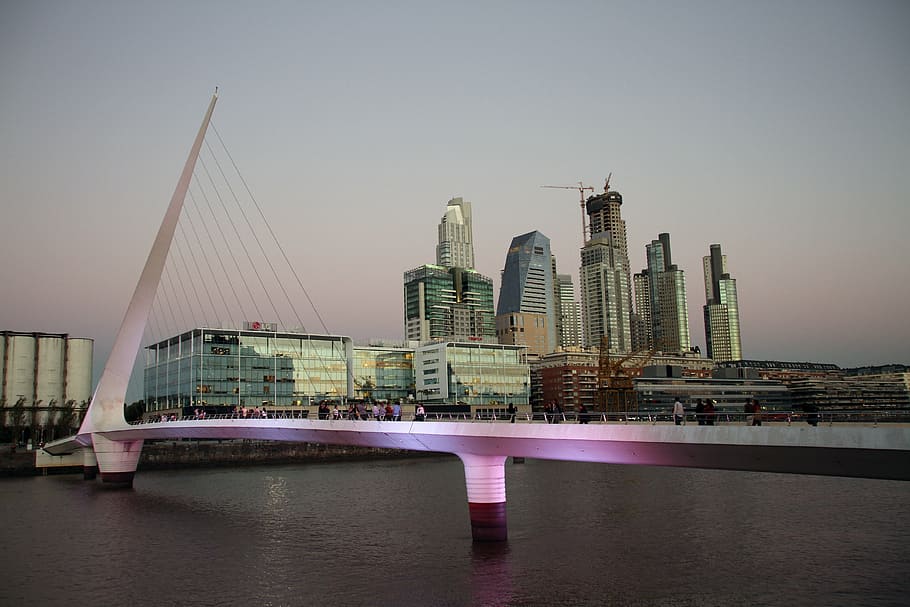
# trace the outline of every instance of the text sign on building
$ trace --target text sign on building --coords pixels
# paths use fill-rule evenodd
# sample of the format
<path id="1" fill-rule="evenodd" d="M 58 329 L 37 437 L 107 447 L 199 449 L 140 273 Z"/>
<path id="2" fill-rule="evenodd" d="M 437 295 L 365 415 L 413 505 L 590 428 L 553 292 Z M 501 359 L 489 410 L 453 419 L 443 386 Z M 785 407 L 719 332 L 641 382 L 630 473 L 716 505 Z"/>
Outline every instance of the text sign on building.
<path id="1" fill-rule="evenodd" d="M 277 332 L 277 323 L 272 323 L 261 321 L 245 321 L 243 326 L 244 330 L 259 331 Z"/>

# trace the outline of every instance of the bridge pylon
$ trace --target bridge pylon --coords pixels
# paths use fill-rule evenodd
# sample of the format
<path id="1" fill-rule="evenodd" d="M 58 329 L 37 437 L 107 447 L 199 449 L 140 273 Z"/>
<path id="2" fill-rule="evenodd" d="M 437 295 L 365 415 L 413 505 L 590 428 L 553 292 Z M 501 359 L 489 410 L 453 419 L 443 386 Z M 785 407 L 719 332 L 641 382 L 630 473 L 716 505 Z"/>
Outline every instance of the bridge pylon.
<path id="1" fill-rule="evenodd" d="M 505 470 L 506 455 L 483 455 L 455 453 L 464 463 L 467 494 L 472 532 L 472 538 L 474 542 L 507 541 Z"/>

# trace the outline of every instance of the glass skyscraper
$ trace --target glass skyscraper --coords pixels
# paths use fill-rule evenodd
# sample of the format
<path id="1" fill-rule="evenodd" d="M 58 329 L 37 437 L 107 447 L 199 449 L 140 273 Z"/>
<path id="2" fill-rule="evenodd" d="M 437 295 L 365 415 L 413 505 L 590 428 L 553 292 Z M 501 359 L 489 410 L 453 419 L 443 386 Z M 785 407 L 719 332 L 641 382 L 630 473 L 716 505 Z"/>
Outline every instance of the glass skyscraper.
<path id="1" fill-rule="evenodd" d="M 662 233 L 646 247 L 648 268 L 634 277 L 636 293 L 636 318 L 641 321 L 641 330 L 644 334 L 644 343 L 636 346 L 666 352 L 680 352 L 690 349 L 690 341 L 684 272 L 672 263 L 669 234 Z"/>
<path id="2" fill-rule="evenodd" d="M 727 271 L 726 256 L 722 254 L 720 244 L 712 244 L 709 249 L 710 255 L 703 257 L 706 299 L 704 310 L 704 319 L 707 348 L 707 356 L 717 362 L 742 360 L 742 351 L 736 282 Z"/>
<path id="3" fill-rule="evenodd" d="M 405 332 L 407 339 L 422 342 L 430 340 L 449 340 L 495 342 L 495 322 L 493 304 L 493 280 L 475 271 L 457 267 L 448 268 L 435 265 L 425 265 L 405 272 L 404 281 Z"/>
<path id="4" fill-rule="evenodd" d="M 529 353 L 540 355 L 553 351 L 557 344 L 556 319 L 553 278 L 551 263 L 550 239 L 537 230 L 513 238 L 506 256 L 496 314 L 496 330 L 499 343 L 508 344 L 527 345 Z"/>

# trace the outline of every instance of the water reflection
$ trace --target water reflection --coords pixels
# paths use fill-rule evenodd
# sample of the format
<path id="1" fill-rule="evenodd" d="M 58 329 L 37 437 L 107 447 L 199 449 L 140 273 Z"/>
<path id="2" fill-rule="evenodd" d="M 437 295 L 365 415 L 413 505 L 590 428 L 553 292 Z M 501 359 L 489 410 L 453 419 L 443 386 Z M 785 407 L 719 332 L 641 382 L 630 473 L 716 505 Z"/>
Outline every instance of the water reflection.
<path id="1" fill-rule="evenodd" d="M 486 542 L 472 544 L 470 557 L 472 574 L 471 586 L 472 592 L 472 605 L 486 607 L 502 606 L 511 604 L 515 597 L 512 566 L 511 551 L 507 542 Z"/>

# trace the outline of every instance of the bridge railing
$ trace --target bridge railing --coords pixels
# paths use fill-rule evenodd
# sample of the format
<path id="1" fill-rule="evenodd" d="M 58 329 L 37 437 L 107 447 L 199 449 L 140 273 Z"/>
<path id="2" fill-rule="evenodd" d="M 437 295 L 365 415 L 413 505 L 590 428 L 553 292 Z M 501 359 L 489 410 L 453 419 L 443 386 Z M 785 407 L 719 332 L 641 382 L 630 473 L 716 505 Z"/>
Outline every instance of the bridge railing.
<path id="1" fill-rule="evenodd" d="M 613 424 L 661 424 L 674 423 L 671 412 L 638 411 L 634 412 L 524 412 L 515 414 L 492 412 L 463 413 L 427 412 L 422 420 L 413 412 L 404 413 L 396 419 L 383 416 L 375 417 L 369 412 L 361 414 L 346 411 L 336 414 L 318 415 L 314 421 L 348 420 L 369 422 L 414 421 L 462 422 L 483 423 L 550 423 Z M 713 416 L 686 411 L 682 425 L 740 425 L 787 424 L 832 425 L 838 423 L 865 423 L 869 424 L 910 422 L 910 411 L 901 409 L 887 410 L 844 410 L 811 412 L 801 411 L 763 411 L 759 414 L 728 411 L 717 411 Z M 136 425 L 177 421 L 268 419 L 314 419 L 306 412 L 268 412 L 264 415 L 212 414 L 182 416 L 172 415 L 151 416 L 130 423 Z"/>

